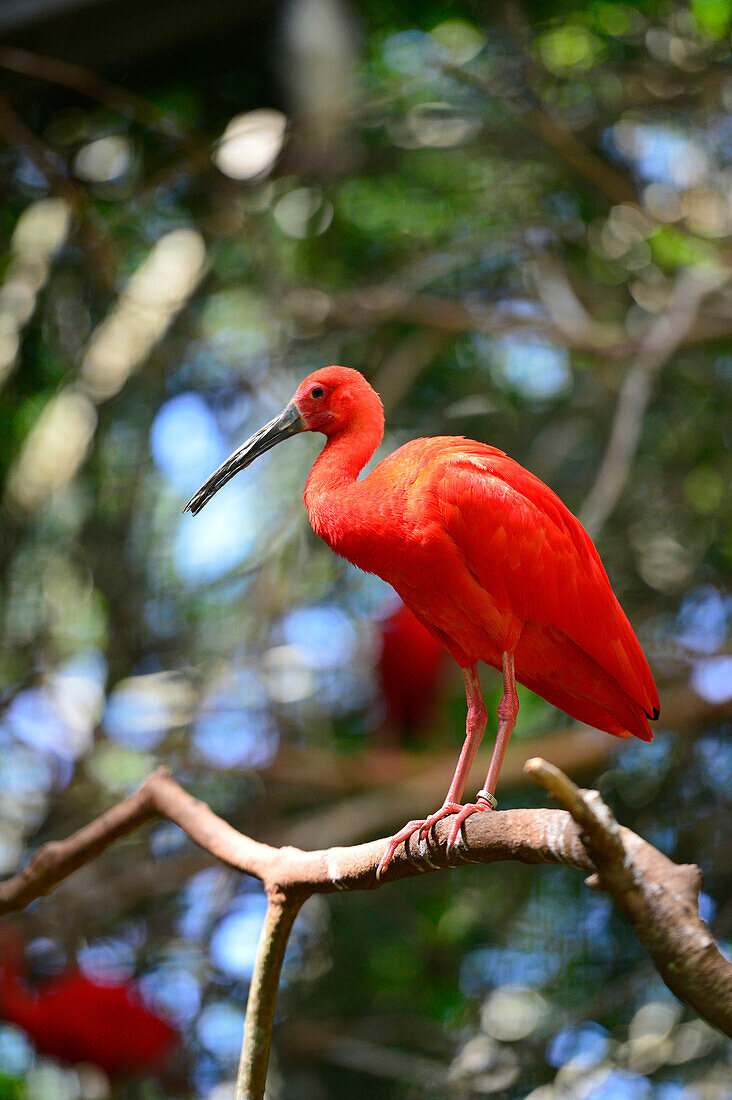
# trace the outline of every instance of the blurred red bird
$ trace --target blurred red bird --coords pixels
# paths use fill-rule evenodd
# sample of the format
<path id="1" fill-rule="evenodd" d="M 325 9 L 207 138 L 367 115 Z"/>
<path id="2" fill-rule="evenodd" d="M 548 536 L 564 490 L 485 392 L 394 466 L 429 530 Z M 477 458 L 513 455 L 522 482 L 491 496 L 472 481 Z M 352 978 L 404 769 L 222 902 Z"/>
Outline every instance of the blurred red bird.
<path id="1" fill-rule="evenodd" d="M 38 1051 L 69 1063 L 90 1062 L 102 1068 L 112 1078 L 128 1073 L 139 1073 L 161 1069 L 180 1037 L 175 1029 L 144 1006 L 136 992 L 127 984 L 99 985 L 76 969 L 68 970 L 47 981 L 38 989 L 29 988 L 24 981 L 23 969 L 15 963 L 6 962 L 0 971 L 0 1017 L 18 1025 L 29 1035 Z"/>
<path id="2" fill-rule="evenodd" d="M 401 602 L 395 612 L 382 622 L 380 629 L 380 650 L 377 668 L 379 684 L 386 710 L 385 721 L 386 740 L 396 743 L 403 741 L 426 724 L 432 716 L 436 700 L 437 688 L 446 654 L 443 645 L 427 630 L 406 605 Z"/>
<path id="3" fill-rule="evenodd" d="M 466 738 L 443 806 L 424 820 L 410 822 L 388 842 L 377 873 L 386 869 L 398 845 L 418 830 L 422 838 L 440 818 L 455 814 L 448 840 L 451 849 L 467 816 L 496 807 L 494 790 L 518 710 L 516 679 L 578 720 L 621 737 L 653 738 L 648 722 L 660 713 L 657 689 L 641 647 L 613 592 L 593 543 L 577 519 L 544 483 L 496 448 L 460 437 L 421 438 L 403 445 L 359 481 L 357 477 L 383 439 L 384 417 L 380 398 L 359 372 L 335 365 L 313 372 L 302 382 L 285 410 L 231 455 L 185 506 L 196 514 L 226 481 L 283 439 L 306 430 L 324 433 L 327 441 L 307 480 L 304 499 L 312 527 L 336 553 L 390 583 L 413 613 L 445 647 L 463 669 L 467 700 Z M 487 715 L 476 670 L 479 659 L 503 673 L 503 696 L 499 705 L 497 736 L 486 780 L 474 803 L 460 805 L 466 781 L 485 729 Z"/>

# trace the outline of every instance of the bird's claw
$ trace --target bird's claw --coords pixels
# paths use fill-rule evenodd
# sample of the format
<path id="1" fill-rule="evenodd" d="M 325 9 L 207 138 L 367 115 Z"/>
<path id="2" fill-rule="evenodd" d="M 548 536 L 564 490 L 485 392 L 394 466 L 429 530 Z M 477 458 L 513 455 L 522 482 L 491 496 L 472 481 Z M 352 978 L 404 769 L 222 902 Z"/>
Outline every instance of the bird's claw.
<path id="1" fill-rule="evenodd" d="M 449 855 L 453 850 L 460 834 L 464 822 L 471 816 L 476 813 L 480 813 L 494 809 L 494 806 L 484 798 L 478 797 L 475 803 L 467 804 L 459 808 L 454 820 L 451 824 L 450 832 L 446 844 L 446 851 Z"/>
<path id="2" fill-rule="evenodd" d="M 410 821 L 397 833 L 390 839 L 384 852 L 377 868 L 376 875 L 377 881 L 382 875 L 389 865 L 398 846 L 403 842 L 407 841 L 423 824 L 423 819 Z"/>
<path id="3" fill-rule="evenodd" d="M 389 840 L 376 872 L 376 879 L 380 878 L 389 865 L 397 848 L 402 843 L 407 841 L 415 832 L 419 832 L 418 840 L 421 845 L 426 839 L 432 827 L 445 817 L 455 814 L 446 845 L 446 851 L 449 855 L 455 846 L 464 821 L 475 813 L 482 812 L 496 808 L 481 792 L 474 803 L 463 805 L 448 801 L 437 811 L 425 819 L 410 821 Z"/>

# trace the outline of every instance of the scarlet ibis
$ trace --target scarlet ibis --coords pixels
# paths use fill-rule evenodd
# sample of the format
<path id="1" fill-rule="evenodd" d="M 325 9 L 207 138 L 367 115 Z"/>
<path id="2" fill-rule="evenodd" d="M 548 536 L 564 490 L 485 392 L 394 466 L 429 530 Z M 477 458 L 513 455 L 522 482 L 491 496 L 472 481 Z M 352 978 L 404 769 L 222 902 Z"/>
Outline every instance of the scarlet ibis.
<path id="1" fill-rule="evenodd" d="M 446 652 L 440 641 L 424 627 L 406 605 L 400 603 L 397 609 L 380 625 L 380 650 L 377 668 L 381 694 L 386 707 L 386 731 L 385 740 L 398 743 L 417 731 L 429 721 L 434 709 L 438 685 Z"/>
<path id="2" fill-rule="evenodd" d="M 89 1062 L 99 1066 L 114 1078 L 123 1074 L 155 1071 L 161 1068 L 178 1041 L 178 1033 L 172 1026 L 145 1007 L 134 989 L 128 984 L 100 985 L 75 969 L 70 969 L 47 981 L 37 990 L 25 985 L 23 968 L 15 962 L 5 962 L 0 971 L 0 1016 L 23 1027 L 39 1051 L 70 1063 Z"/>
<path id="3" fill-rule="evenodd" d="M 314 371 L 301 383 L 285 410 L 236 450 L 193 496 L 184 509 L 196 514 L 232 476 L 287 437 L 306 431 L 322 432 L 327 441 L 307 480 L 303 497 L 313 529 L 337 553 L 391 584 L 406 605 L 451 654 L 463 670 L 467 702 L 466 738 L 443 806 L 424 819 L 408 822 L 387 844 L 377 874 L 384 872 L 399 844 L 418 831 L 421 840 L 442 817 L 453 815 L 447 850 L 455 844 L 464 821 L 474 813 L 496 808 L 495 787 L 518 710 L 516 679 L 576 719 L 618 736 L 653 740 L 648 720 L 659 716 L 659 695 L 642 649 L 614 593 L 594 545 L 582 526 L 551 489 L 497 448 L 461 437 L 420 438 L 407 443 L 379 463 L 362 481 L 357 477 L 383 439 L 384 415 L 380 398 L 360 373 L 339 365 Z M 467 778 L 485 729 L 487 716 L 478 676 L 479 659 L 503 673 L 496 739 L 485 783 L 473 803 L 461 804 Z"/>

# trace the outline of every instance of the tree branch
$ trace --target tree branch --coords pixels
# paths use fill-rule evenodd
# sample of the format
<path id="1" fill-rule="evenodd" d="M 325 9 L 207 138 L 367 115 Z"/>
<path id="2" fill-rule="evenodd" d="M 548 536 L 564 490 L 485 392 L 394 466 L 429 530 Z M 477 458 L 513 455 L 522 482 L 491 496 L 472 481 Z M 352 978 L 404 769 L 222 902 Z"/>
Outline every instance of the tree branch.
<path id="1" fill-rule="evenodd" d="M 536 100 L 528 106 L 525 102 L 518 104 L 505 95 L 501 100 L 501 105 L 512 120 L 559 155 L 567 165 L 615 204 L 637 201 L 637 192 L 631 181 L 600 156 L 588 148 L 564 122 L 559 115 L 551 116 Z M 458 82 L 483 92 L 489 98 L 496 98 L 489 84 L 482 76 L 455 65 L 443 64 L 443 71 Z"/>
<path id="2" fill-rule="evenodd" d="M 318 849 L 334 835 L 344 845 L 357 843 L 367 837 L 379 835 L 407 820 L 418 817 L 426 807 L 442 799 L 447 779 L 454 766 L 454 749 L 444 748 L 417 753 L 374 748 L 355 753 L 330 752 L 282 746 L 273 762 L 261 771 L 267 787 L 268 803 L 281 808 L 295 790 L 320 788 L 333 796 L 323 804 L 302 809 L 302 794 L 299 798 L 299 812 L 262 823 L 263 837 L 272 844 Z M 576 781 L 594 775 L 619 750 L 621 742 L 594 729 L 579 724 L 548 732 L 526 741 L 511 741 L 501 771 L 501 787 L 505 792 L 526 785 L 524 767 L 527 751 L 551 759 Z M 684 684 L 661 690 L 661 708 L 667 728 L 691 730 L 700 723 L 722 719 L 728 707 L 703 700 Z M 478 758 L 474 766 L 480 784 L 485 774 Z"/>
<path id="3" fill-rule="evenodd" d="M 282 895 L 270 898 L 260 939 L 247 1001 L 245 1029 L 236 1085 L 235 1100 L 247 1100 L 264 1096 L 276 998 L 282 966 L 290 933 L 298 912 L 308 894 Z"/>
<path id="4" fill-rule="evenodd" d="M 683 343 L 693 328 L 701 305 L 709 294 L 725 285 L 731 276 L 727 269 L 704 269 L 700 271 L 696 269 L 683 270 L 677 279 L 667 308 L 650 326 L 627 370 L 619 392 L 607 448 L 595 481 L 579 513 L 579 517 L 591 536 L 595 537 L 615 507 L 625 487 L 640 440 L 646 411 L 652 395 L 654 382 L 663 367 Z"/>
<path id="5" fill-rule="evenodd" d="M 115 260 L 110 242 L 95 220 L 84 190 L 72 179 L 65 164 L 26 124 L 5 98 L 0 97 L 0 137 L 11 149 L 15 148 L 23 152 L 46 181 L 51 189 L 65 200 L 77 216 L 86 235 L 90 253 L 105 286 L 112 287 L 114 282 Z"/>
<path id="6" fill-rule="evenodd" d="M 690 1004 L 707 1020 L 726 1034 L 732 1035 L 732 965 L 721 955 L 707 926 L 698 915 L 698 899 L 703 877 L 696 865 L 677 865 L 631 831 L 621 828 L 597 791 L 581 791 L 562 772 L 538 757 L 527 761 L 526 772 L 567 808 L 581 829 L 582 842 L 596 869 L 588 884 L 601 886 L 624 911 L 638 938 L 646 948 L 665 983 L 676 995 Z"/>
<path id="7" fill-rule="evenodd" d="M 200 154 L 203 148 L 208 148 L 208 143 L 186 132 L 169 113 L 148 100 L 102 78 L 92 71 L 78 65 L 45 56 L 14 46 L 0 45 L 0 68 L 31 78 L 37 79 L 63 86 L 102 104 L 166 138 L 172 139 L 194 154 Z"/>
<path id="8" fill-rule="evenodd" d="M 498 304 L 464 301 L 435 294 L 407 292 L 396 284 L 392 286 L 365 287 L 359 291 L 331 299 L 327 322 L 333 326 L 367 327 L 390 321 L 419 325 L 447 336 L 476 332 L 498 335 L 519 329 L 535 331 L 559 342 L 571 349 L 601 356 L 605 361 L 622 362 L 639 355 L 641 345 L 637 340 L 621 335 L 613 339 L 609 328 L 597 324 L 570 332 L 547 313 L 542 315 L 517 317 Z M 692 347 L 728 338 L 732 333 L 732 318 L 723 314 L 699 317 L 683 334 L 676 347 Z"/>
<path id="9" fill-rule="evenodd" d="M 240 833 L 180 787 L 165 767 L 154 772 L 138 791 L 65 840 L 45 844 L 18 874 L 0 884 L 0 914 L 23 908 L 122 837 L 157 815 L 173 821 L 194 841 L 217 859 L 262 880 L 269 902 L 248 1003 L 247 1025 L 237 1086 L 237 1100 L 262 1100 L 277 986 L 288 937 L 299 908 L 310 894 L 379 888 L 383 883 L 463 864 L 515 860 L 527 863 L 558 862 L 587 872 L 589 884 L 603 887 L 621 907 L 669 987 L 715 1026 L 732 1035 L 732 965 L 723 958 L 698 914 L 699 868 L 677 865 L 631 831 L 620 827 L 597 793 L 581 791 L 559 770 L 536 757 L 527 764 L 527 773 L 561 802 L 569 812 L 543 809 L 476 814 L 466 821 L 461 844 L 448 855 L 445 848 L 450 819 L 440 822 L 425 842 L 401 845 L 382 879 L 375 878 L 386 840 L 310 852 L 288 847 L 272 848 Z"/>

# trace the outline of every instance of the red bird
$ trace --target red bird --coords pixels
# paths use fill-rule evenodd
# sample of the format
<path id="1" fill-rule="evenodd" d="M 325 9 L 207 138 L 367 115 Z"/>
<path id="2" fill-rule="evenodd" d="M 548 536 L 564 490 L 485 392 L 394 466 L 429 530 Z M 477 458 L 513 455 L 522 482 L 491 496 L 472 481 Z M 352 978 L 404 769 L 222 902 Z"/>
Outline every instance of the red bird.
<path id="1" fill-rule="evenodd" d="M 649 721 L 659 715 L 659 696 L 641 647 L 613 592 L 593 543 L 577 519 L 544 483 L 496 448 L 460 437 L 437 437 L 412 440 L 384 459 L 360 482 L 357 477 L 383 439 L 384 415 L 379 396 L 357 371 L 334 365 L 311 373 L 301 384 L 284 411 L 231 455 L 185 506 L 195 515 L 230 478 L 283 439 L 306 430 L 324 433 L 327 441 L 307 480 L 304 499 L 312 527 L 336 553 L 390 583 L 413 613 L 445 647 L 463 669 L 467 700 L 466 738 L 443 806 L 424 820 L 410 822 L 388 842 L 377 873 L 383 873 L 398 845 L 418 830 L 421 838 L 444 816 L 455 814 L 447 845 L 452 848 L 468 815 L 496 807 L 494 791 L 518 710 L 515 679 L 580 721 L 621 737 L 652 739 Z M 460 804 L 468 775 L 485 729 L 487 715 L 476 668 L 479 659 L 503 673 L 503 696 L 498 708 L 498 730 L 486 780 L 474 803 Z"/>
<path id="2" fill-rule="evenodd" d="M 445 651 L 441 643 L 422 624 L 403 603 L 381 624 L 380 637 L 381 644 L 377 668 L 382 697 L 386 706 L 387 737 L 398 743 L 419 729 L 430 719 L 435 702 L 436 690 L 442 668 Z"/>
<path id="3" fill-rule="evenodd" d="M 98 985 L 74 968 L 46 981 L 37 991 L 24 983 L 22 968 L 15 963 L 5 963 L 0 971 L 0 1017 L 18 1025 L 31 1037 L 38 1051 L 69 1063 L 90 1062 L 100 1067 L 111 1077 L 160 1069 L 178 1041 L 178 1034 L 175 1029 L 144 1006 L 134 990 L 126 984 Z"/>

